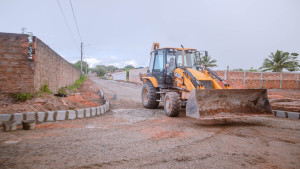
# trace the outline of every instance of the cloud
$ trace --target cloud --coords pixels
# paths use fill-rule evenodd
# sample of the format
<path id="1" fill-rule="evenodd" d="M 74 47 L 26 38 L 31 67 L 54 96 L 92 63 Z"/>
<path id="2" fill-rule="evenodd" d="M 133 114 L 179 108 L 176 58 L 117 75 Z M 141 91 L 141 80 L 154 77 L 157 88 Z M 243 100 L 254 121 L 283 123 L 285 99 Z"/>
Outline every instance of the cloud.
<path id="1" fill-rule="evenodd" d="M 128 65 L 137 66 L 137 62 L 136 61 L 132 59 L 133 60 L 123 61 L 117 62 L 109 63 L 106 65 L 111 65 L 115 66 L 119 68 L 122 68 Z"/>
<path id="2" fill-rule="evenodd" d="M 124 66 L 129 65 L 136 66 L 136 61 L 132 59 L 133 60 L 123 62 L 127 65 Z"/>
<path id="3" fill-rule="evenodd" d="M 100 59 L 98 59 L 94 57 L 88 56 L 90 57 L 85 58 L 84 61 L 86 61 L 88 63 L 89 67 L 94 67 L 102 62 L 102 60 Z"/>
<path id="4" fill-rule="evenodd" d="M 134 59 L 129 60 L 121 59 L 118 57 L 114 56 L 100 57 L 101 58 L 91 56 L 87 56 L 82 60 L 86 61 L 91 68 L 96 67 L 98 65 L 104 65 L 108 66 L 111 65 L 115 66 L 119 68 L 122 68 L 128 65 L 131 65 L 136 67 L 138 64 L 136 60 Z M 72 64 L 73 63 L 77 62 L 77 60 L 71 60 Z"/>
<path id="5" fill-rule="evenodd" d="M 108 64 L 110 65 L 117 66 L 115 67 L 120 67 L 120 63 L 111 63 L 113 64 Z"/>
<path id="6" fill-rule="evenodd" d="M 118 58 L 115 56 L 111 56 L 107 58 L 109 58 L 109 59 L 113 60 L 117 60 Z"/>

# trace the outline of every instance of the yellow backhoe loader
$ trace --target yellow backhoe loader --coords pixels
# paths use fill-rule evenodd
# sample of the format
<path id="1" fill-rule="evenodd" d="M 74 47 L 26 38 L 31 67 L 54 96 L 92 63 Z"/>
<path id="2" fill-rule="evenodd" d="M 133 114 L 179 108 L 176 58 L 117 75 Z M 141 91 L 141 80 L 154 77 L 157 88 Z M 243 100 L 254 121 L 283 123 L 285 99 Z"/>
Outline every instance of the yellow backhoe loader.
<path id="1" fill-rule="evenodd" d="M 218 76 L 215 72 L 201 64 L 201 56 L 208 53 L 194 49 L 184 48 L 182 45 L 181 48 L 175 48 L 167 47 L 161 49 L 159 43 L 154 43 L 150 55 L 150 62 L 148 72 L 145 74 L 139 76 L 143 82 L 142 95 L 142 102 L 145 108 L 154 109 L 158 107 L 159 103 L 163 103 L 165 112 L 167 116 L 174 117 L 178 116 L 182 107 L 186 107 L 186 116 L 202 119 L 212 119 L 235 118 L 259 116 L 264 116 L 272 114 L 271 107 L 267 95 L 267 89 L 231 89 L 231 86 Z"/>

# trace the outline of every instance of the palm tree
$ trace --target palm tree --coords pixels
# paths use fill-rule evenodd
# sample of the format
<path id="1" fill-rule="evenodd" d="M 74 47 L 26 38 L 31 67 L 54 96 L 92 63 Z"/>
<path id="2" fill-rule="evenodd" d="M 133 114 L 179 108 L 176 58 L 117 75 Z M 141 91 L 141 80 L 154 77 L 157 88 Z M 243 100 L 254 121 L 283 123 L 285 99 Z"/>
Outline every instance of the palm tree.
<path id="1" fill-rule="evenodd" d="M 206 55 L 204 55 L 201 60 L 201 63 L 206 67 L 217 67 L 217 63 L 216 65 L 217 60 L 211 58 L 213 57 Z"/>
<path id="2" fill-rule="evenodd" d="M 272 52 L 264 61 L 262 67 L 259 68 L 263 71 L 282 72 L 284 68 L 290 71 L 295 71 L 299 69 L 299 64 L 297 60 L 297 56 L 292 55 L 292 56 L 287 52 L 282 52 L 284 51 L 277 50 L 275 54 Z"/>

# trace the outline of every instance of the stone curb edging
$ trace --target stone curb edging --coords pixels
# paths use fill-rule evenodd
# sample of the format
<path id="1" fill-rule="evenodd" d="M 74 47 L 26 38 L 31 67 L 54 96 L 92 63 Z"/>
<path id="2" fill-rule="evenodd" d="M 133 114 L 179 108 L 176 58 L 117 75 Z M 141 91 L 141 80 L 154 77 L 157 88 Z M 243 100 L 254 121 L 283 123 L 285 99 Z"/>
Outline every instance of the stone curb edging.
<path id="1" fill-rule="evenodd" d="M 14 121 L 19 125 L 22 124 L 22 120 L 34 120 L 38 123 L 47 122 L 59 121 L 66 120 L 70 120 L 79 119 L 97 116 L 103 115 L 105 112 L 109 111 L 110 107 L 109 101 L 102 91 L 99 91 L 100 98 L 105 100 L 105 104 L 102 105 L 97 107 L 93 107 L 74 110 L 62 110 L 43 112 L 28 112 L 24 113 L 6 114 L 0 114 L 0 126 L 2 126 L 3 122 Z"/>
<path id="2" fill-rule="evenodd" d="M 273 114 L 277 117 L 285 118 L 296 119 L 300 119 L 300 113 L 298 112 L 292 112 L 277 110 L 273 110 Z"/>

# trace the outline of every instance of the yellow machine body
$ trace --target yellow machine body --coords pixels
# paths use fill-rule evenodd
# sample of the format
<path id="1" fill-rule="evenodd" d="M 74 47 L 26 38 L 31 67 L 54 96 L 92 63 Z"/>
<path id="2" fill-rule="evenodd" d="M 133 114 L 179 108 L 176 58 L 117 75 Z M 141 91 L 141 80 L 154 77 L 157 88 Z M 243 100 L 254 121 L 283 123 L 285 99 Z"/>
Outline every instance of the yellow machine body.
<path id="1" fill-rule="evenodd" d="M 211 70 L 208 67 L 201 70 L 197 70 L 190 67 L 178 67 L 173 70 L 172 75 L 173 84 L 172 87 L 167 89 L 160 87 L 156 78 L 147 74 L 141 75 L 141 79 L 144 84 L 149 80 L 151 83 L 161 96 L 160 102 L 165 102 L 169 99 L 164 99 L 168 92 L 177 92 L 182 103 L 185 103 L 186 107 L 186 115 L 190 117 L 204 119 L 211 119 L 243 117 L 263 116 L 272 114 L 271 107 L 267 95 L 267 89 L 231 89 L 230 85 L 226 83 Z M 152 51 L 159 49 L 166 49 L 160 47 L 159 43 L 153 43 Z M 172 48 L 170 49 L 183 50 L 197 50 L 195 49 L 185 48 Z M 164 106 L 171 106 L 169 104 L 164 103 Z M 219 80 L 223 83 L 225 85 L 220 85 Z"/>

